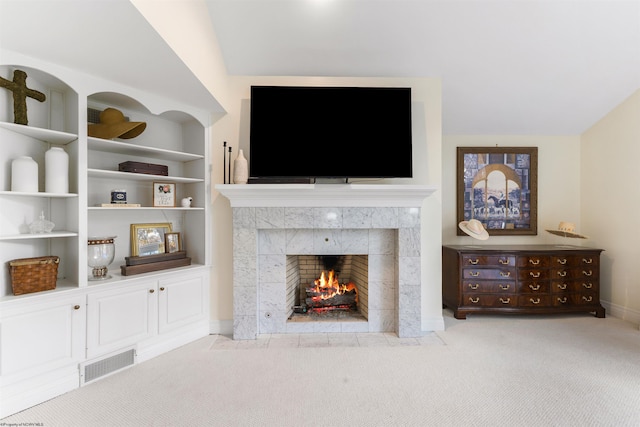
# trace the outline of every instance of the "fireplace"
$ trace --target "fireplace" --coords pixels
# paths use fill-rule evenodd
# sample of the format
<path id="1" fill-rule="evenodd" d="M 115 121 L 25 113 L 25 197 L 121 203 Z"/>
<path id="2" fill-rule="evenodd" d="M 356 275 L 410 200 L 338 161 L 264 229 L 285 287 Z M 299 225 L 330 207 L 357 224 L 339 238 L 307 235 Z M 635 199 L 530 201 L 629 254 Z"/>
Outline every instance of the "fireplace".
<path id="1" fill-rule="evenodd" d="M 287 305 L 290 309 L 289 321 L 303 321 L 329 319 L 361 318 L 365 320 L 367 316 L 368 282 L 368 255 L 287 255 L 286 284 Z"/>
<path id="2" fill-rule="evenodd" d="M 422 201 L 435 190 L 429 187 L 408 185 L 304 184 L 263 184 L 259 185 L 217 185 L 217 189 L 231 201 L 233 226 L 233 298 L 234 304 L 233 339 L 256 339 L 259 334 L 281 333 L 372 332 L 395 332 L 400 338 L 421 336 L 421 242 L 420 213 Z M 359 315 L 294 321 L 292 295 L 288 283 L 288 272 L 304 256 L 366 256 L 366 261 L 356 261 L 366 265 L 366 288 L 360 291 L 358 311 Z"/>

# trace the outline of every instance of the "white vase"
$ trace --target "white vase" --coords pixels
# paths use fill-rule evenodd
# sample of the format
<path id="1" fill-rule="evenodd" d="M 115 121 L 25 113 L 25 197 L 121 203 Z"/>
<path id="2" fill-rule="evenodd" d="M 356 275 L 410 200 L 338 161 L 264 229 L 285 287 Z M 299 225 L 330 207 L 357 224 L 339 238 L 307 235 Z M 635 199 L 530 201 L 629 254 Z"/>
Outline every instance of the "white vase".
<path id="1" fill-rule="evenodd" d="M 244 157 L 242 149 L 240 149 L 237 157 L 234 162 L 234 184 L 246 184 L 248 181 L 248 163 L 246 158 Z"/>
<path id="2" fill-rule="evenodd" d="M 51 147 L 45 154 L 45 192 L 50 193 L 69 193 L 69 156 L 61 147 Z"/>
<path id="3" fill-rule="evenodd" d="M 11 191 L 22 192 L 38 192 L 38 165 L 30 156 L 20 156 L 12 161 Z"/>

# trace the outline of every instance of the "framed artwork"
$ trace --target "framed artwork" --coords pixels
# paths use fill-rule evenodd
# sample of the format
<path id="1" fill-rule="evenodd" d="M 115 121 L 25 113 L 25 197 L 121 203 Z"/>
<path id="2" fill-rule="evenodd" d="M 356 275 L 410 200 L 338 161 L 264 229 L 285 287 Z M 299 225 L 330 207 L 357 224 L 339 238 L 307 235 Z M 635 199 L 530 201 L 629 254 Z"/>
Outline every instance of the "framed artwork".
<path id="1" fill-rule="evenodd" d="M 457 147 L 457 222 L 476 219 L 482 223 L 490 235 L 537 235 L 537 147 Z M 466 235 L 457 226 L 457 235 Z"/>
<path id="2" fill-rule="evenodd" d="M 172 232 L 168 233 L 165 233 L 165 245 L 166 253 L 172 253 L 177 252 L 182 250 L 181 245 L 180 236 L 180 232 Z"/>
<path id="3" fill-rule="evenodd" d="M 153 207 L 176 207 L 176 184 L 169 182 L 153 182 Z"/>
<path id="4" fill-rule="evenodd" d="M 131 224 L 130 229 L 131 251 L 131 256 L 145 256 L 165 253 L 165 235 L 172 232 L 172 227 L 171 223 L 149 223 L 147 224 Z"/>

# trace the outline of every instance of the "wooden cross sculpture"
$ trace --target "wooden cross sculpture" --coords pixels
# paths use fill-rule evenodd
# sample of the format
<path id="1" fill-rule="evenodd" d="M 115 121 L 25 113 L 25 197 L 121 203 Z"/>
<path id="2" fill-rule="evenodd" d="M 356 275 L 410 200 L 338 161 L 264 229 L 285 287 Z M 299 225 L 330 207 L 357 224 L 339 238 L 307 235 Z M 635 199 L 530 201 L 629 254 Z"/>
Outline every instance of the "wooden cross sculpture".
<path id="1" fill-rule="evenodd" d="M 13 92 L 14 108 L 14 122 L 17 124 L 28 125 L 27 112 L 27 105 L 26 100 L 28 96 L 41 102 L 44 102 L 46 98 L 45 94 L 27 87 L 26 81 L 27 75 L 24 71 L 19 70 L 15 70 L 14 73 L 13 81 L 8 80 L 0 77 L 0 87 L 4 87 Z"/>

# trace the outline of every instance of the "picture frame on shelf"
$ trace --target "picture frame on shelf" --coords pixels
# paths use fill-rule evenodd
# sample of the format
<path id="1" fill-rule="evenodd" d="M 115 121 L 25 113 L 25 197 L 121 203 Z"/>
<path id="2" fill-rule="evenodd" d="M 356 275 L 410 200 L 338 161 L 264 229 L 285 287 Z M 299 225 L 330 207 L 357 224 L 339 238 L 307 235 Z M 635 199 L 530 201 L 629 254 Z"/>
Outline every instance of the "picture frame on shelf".
<path id="1" fill-rule="evenodd" d="M 457 205 L 457 223 L 476 219 L 482 223 L 490 235 L 537 235 L 537 187 L 538 147 L 457 147 L 456 195 Z M 457 226 L 457 235 L 462 236 L 466 234 Z"/>
<path id="2" fill-rule="evenodd" d="M 176 207 L 176 184 L 173 182 L 153 182 L 153 207 Z"/>
<path id="3" fill-rule="evenodd" d="M 130 229 L 131 251 L 131 256 L 145 256 L 166 253 L 165 235 L 172 232 L 172 223 L 142 223 L 140 224 L 131 224 Z"/>
<path id="4" fill-rule="evenodd" d="M 166 253 L 173 253 L 178 252 L 182 250 L 181 240 L 180 237 L 181 237 L 179 232 L 170 232 L 165 234 L 165 247 Z"/>

